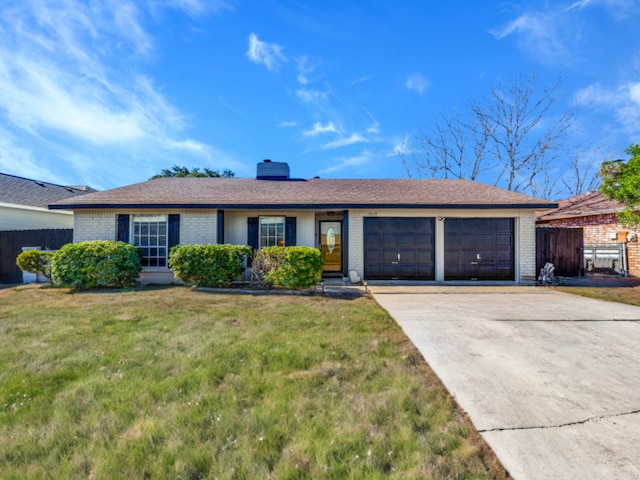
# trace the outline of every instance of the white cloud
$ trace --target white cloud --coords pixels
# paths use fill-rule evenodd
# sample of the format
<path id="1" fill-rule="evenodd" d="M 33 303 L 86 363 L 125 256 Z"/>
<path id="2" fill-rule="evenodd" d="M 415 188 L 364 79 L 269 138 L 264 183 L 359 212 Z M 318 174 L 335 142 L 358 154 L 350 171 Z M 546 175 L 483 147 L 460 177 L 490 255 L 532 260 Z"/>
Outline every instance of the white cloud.
<path id="1" fill-rule="evenodd" d="M 222 0 L 160 0 L 152 2 L 157 6 L 174 8 L 186 12 L 190 17 L 195 18 L 205 15 L 211 12 L 213 13 L 232 8 L 229 2 Z"/>
<path id="2" fill-rule="evenodd" d="M 496 39 L 501 40 L 511 35 L 518 35 L 518 46 L 544 64 L 566 56 L 565 36 L 562 32 L 566 31 L 567 27 L 561 19 L 561 12 L 535 12 L 523 14 L 509 23 L 503 29 L 490 31 Z"/>
<path id="3" fill-rule="evenodd" d="M 408 76 L 405 83 L 405 87 L 410 91 L 416 91 L 421 96 L 430 85 L 430 83 L 421 73 L 415 73 Z"/>
<path id="4" fill-rule="evenodd" d="M 311 129 L 304 131 L 303 134 L 305 136 L 314 136 L 322 134 L 331 133 L 339 133 L 339 130 L 335 126 L 333 122 L 328 122 L 325 126 L 318 122 L 316 122 Z"/>
<path id="5" fill-rule="evenodd" d="M 360 77 L 355 79 L 351 81 L 351 84 L 354 85 L 360 83 L 366 82 L 372 79 L 372 76 L 362 76 Z"/>
<path id="6" fill-rule="evenodd" d="M 338 159 L 338 163 L 319 172 L 321 174 L 332 173 L 343 169 L 348 167 L 359 166 L 364 165 L 370 163 L 374 156 L 370 151 L 364 150 L 361 155 L 356 156 L 352 157 L 346 157 Z"/>
<path id="7" fill-rule="evenodd" d="M 588 7 L 593 6 L 601 5 L 607 8 L 613 9 L 615 14 L 624 16 L 626 13 L 631 11 L 635 8 L 637 8 L 637 4 L 635 0 L 581 0 L 574 3 L 567 8 L 567 10 L 576 9 L 581 10 Z"/>
<path id="8" fill-rule="evenodd" d="M 299 124 L 295 121 L 285 121 L 278 124 L 278 127 L 294 127 L 298 125 Z"/>
<path id="9" fill-rule="evenodd" d="M 339 148 L 350 145 L 358 143 L 368 143 L 369 141 L 361 135 L 357 133 L 354 133 L 347 137 L 343 137 L 331 142 L 329 142 L 321 146 L 321 149 L 325 150 Z"/>
<path id="10" fill-rule="evenodd" d="M 297 89 L 296 92 L 296 97 L 303 103 L 307 104 L 314 103 L 319 101 L 328 100 L 328 93 L 309 89 Z"/>
<path id="11" fill-rule="evenodd" d="M 367 111 L 367 113 L 370 118 L 372 122 L 366 129 L 366 132 L 370 134 L 379 134 L 380 132 L 380 126 L 379 122 L 375 119 L 371 113 Z"/>
<path id="12" fill-rule="evenodd" d="M 105 178 L 126 182 L 138 177 L 145 167 L 159 161 L 173 162 L 176 155 L 213 162 L 211 147 L 182 135 L 188 124 L 184 116 L 163 94 L 150 77 L 143 74 L 145 63 L 155 48 L 154 40 L 145 28 L 148 12 L 141 10 L 143 4 L 130 0 L 112 0 L 102 3 L 66 0 L 31 1 L 8 0 L 0 11 L 0 124 L 5 136 L 1 152 L 15 165 L 14 170 L 27 167 L 32 174 L 17 173 L 63 183 L 55 174 L 45 175 L 43 170 L 68 171 L 70 175 L 86 175 L 89 183 L 95 184 Z M 196 14 L 199 1 L 185 0 L 162 3 Z"/>
<path id="13" fill-rule="evenodd" d="M 308 84 L 308 75 L 314 71 L 316 67 L 315 65 L 309 65 L 307 56 L 304 55 L 296 58 L 296 68 L 298 73 L 297 76 L 297 80 L 300 85 L 305 86 Z"/>
<path id="14" fill-rule="evenodd" d="M 581 90 L 576 93 L 574 99 L 577 104 L 587 107 L 593 107 L 607 109 L 613 111 L 619 124 L 614 129 L 623 131 L 627 136 L 629 141 L 637 142 L 637 132 L 640 131 L 640 82 L 630 82 L 613 89 L 604 88 L 598 83 L 589 86 Z"/>
<path id="15" fill-rule="evenodd" d="M 246 53 L 249 59 L 255 63 L 259 64 L 263 64 L 271 71 L 276 71 L 281 64 L 282 63 L 288 61 L 282 51 L 282 47 L 273 43 L 269 43 L 259 40 L 256 34 L 252 33 L 249 36 L 249 47 Z"/>
<path id="16" fill-rule="evenodd" d="M 402 155 L 410 153 L 410 140 L 409 136 L 405 136 L 404 138 L 400 139 L 395 139 L 393 142 L 393 152 L 388 153 L 387 156 L 393 156 Z"/>

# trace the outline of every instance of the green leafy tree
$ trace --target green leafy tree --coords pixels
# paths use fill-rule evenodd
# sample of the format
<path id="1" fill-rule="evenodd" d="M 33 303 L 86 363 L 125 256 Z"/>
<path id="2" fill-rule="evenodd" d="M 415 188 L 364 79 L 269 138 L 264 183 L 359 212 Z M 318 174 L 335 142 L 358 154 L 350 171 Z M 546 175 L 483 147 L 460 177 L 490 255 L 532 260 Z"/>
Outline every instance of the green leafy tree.
<path id="1" fill-rule="evenodd" d="M 217 170 L 212 170 L 208 168 L 201 169 L 197 167 L 190 169 L 183 166 L 175 165 L 169 169 L 162 169 L 160 173 L 153 176 L 150 178 L 153 179 L 167 177 L 192 177 L 215 178 L 231 178 L 235 176 L 234 172 L 228 169 L 225 169 L 221 172 Z"/>
<path id="2" fill-rule="evenodd" d="M 640 223 L 640 145 L 633 144 L 625 150 L 630 157 L 627 163 L 621 160 L 607 161 L 602 164 L 599 172 L 602 182 L 599 188 L 604 197 L 610 200 L 614 200 L 622 203 L 626 208 L 622 211 L 617 213 L 619 220 L 624 224 L 632 228 L 636 228 Z"/>

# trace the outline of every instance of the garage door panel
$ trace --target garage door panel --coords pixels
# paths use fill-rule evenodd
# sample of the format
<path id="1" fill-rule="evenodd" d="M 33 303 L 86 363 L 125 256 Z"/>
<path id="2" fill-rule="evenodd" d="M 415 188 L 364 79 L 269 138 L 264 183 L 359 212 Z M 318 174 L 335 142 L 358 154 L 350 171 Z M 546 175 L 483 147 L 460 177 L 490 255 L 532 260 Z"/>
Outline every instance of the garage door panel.
<path id="1" fill-rule="evenodd" d="M 398 278 L 417 278 L 418 267 L 414 264 L 409 264 L 403 265 L 401 263 L 398 267 Z"/>
<path id="2" fill-rule="evenodd" d="M 505 264 L 511 264 L 513 261 L 513 257 L 512 252 L 502 251 L 498 252 L 497 251 L 496 259 L 496 263 Z"/>
<path id="3" fill-rule="evenodd" d="M 364 244 L 368 246 L 370 248 L 379 248 L 381 245 L 381 238 L 379 234 L 377 233 L 365 233 L 364 236 L 363 241 L 364 239 Z"/>
<path id="4" fill-rule="evenodd" d="M 419 217 L 405 217 L 393 218 L 377 217 L 373 218 L 367 217 L 364 221 L 364 239 L 365 279 L 405 279 L 426 280 L 435 278 L 435 268 L 434 231 L 435 219 Z"/>
<path id="5" fill-rule="evenodd" d="M 491 234 L 476 234 L 477 242 L 477 247 L 481 249 L 484 248 L 490 248 L 492 249 L 496 247 L 497 241 L 495 235 Z"/>
<path id="6" fill-rule="evenodd" d="M 495 237 L 496 246 L 504 247 L 508 247 L 512 246 L 513 242 L 513 239 L 511 235 L 504 234 L 500 234 Z"/>
<path id="7" fill-rule="evenodd" d="M 479 218 L 475 219 L 445 219 L 445 280 L 462 279 L 495 280 L 514 280 L 514 221 L 510 218 Z"/>
<path id="8" fill-rule="evenodd" d="M 423 238 L 419 235 L 413 232 L 406 233 L 402 232 L 397 234 L 398 242 L 398 247 L 407 247 L 414 248 L 422 242 Z"/>
<path id="9" fill-rule="evenodd" d="M 382 259 L 381 251 L 376 249 L 365 250 L 365 262 L 368 263 L 379 263 L 383 260 Z"/>
<path id="10" fill-rule="evenodd" d="M 378 220 L 378 227 L 379 231 L 389 231 L 389 230 L 393 231 L 398 229 L 398 223 L 396 218 L 381 217 L 374 220 Z"/>
<path id="11" fill-rule="evenodd" d="M 396 249 L 390 250 L 381 250 L 381 262 L 384 263 L 390 263 L 397 262 L 398 260 L 398 252 Z"/>
<path id="12" fill-rule="evenodd" d="M 417 262 L 420 264 L 433 264 L 434 253 L 434 249 L 421 249 L 416 252 L 417 258 Z"/>
<path id="13" fill-rule="evenodd" d="M 410 250 L 405 249 L 401 249 L 397 252 L 400 254 L 400 260 L 399 260 L 401 264 L 405 264 L 409 263 L 414 264 L 418 261 L 418 257 L 416 249 Z"/>
<path id="14" fill-rule="evenodd" d="M 398 269 L 397 265 L 385 264 L 380 264 L 380 270 L 379 279 L 389 279 L 398 278 Z"/>
<path id="15" fill-rule="evenodd" d="M 389 248 L 393 247 L 395 248 L 398 244 L 398 237 L 397 233 L 381 233 L 380 238 L 380 248 Z"/>

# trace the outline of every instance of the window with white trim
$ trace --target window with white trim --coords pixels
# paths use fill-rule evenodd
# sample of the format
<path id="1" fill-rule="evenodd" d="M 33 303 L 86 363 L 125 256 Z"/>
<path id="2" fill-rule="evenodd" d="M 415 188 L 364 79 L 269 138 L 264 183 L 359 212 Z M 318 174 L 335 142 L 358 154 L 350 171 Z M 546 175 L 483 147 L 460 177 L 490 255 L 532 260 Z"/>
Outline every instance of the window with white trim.
<path id="1" fill-rule="evenodd" d="M 262 248 L 270 246 L 285 246 L 285 217 L 259 217 L 259 248 Z"/>
<path id="2" fill-rule="evenodd" d="M 167 215 L 132 215 L 132 243 L 141 249 L 143 254 L 142 267 L 166 267 L 168 250 L 167 245 L 168 219 Z"/>

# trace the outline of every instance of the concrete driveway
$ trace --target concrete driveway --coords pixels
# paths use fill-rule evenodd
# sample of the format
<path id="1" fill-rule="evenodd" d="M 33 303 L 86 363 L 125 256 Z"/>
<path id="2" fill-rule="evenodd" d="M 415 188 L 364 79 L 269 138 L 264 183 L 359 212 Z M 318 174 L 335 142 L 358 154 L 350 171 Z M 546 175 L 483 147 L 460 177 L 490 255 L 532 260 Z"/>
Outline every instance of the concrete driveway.
<path id="1" fill-rule="evenodd" d="M 394 317 L 498 456 L 514 479 L 640 479 L 640 308 L 579 297 L 544 288 L 526 287 L 432 287 L 374 286 L 369 288 L 377 302 Z"/>

